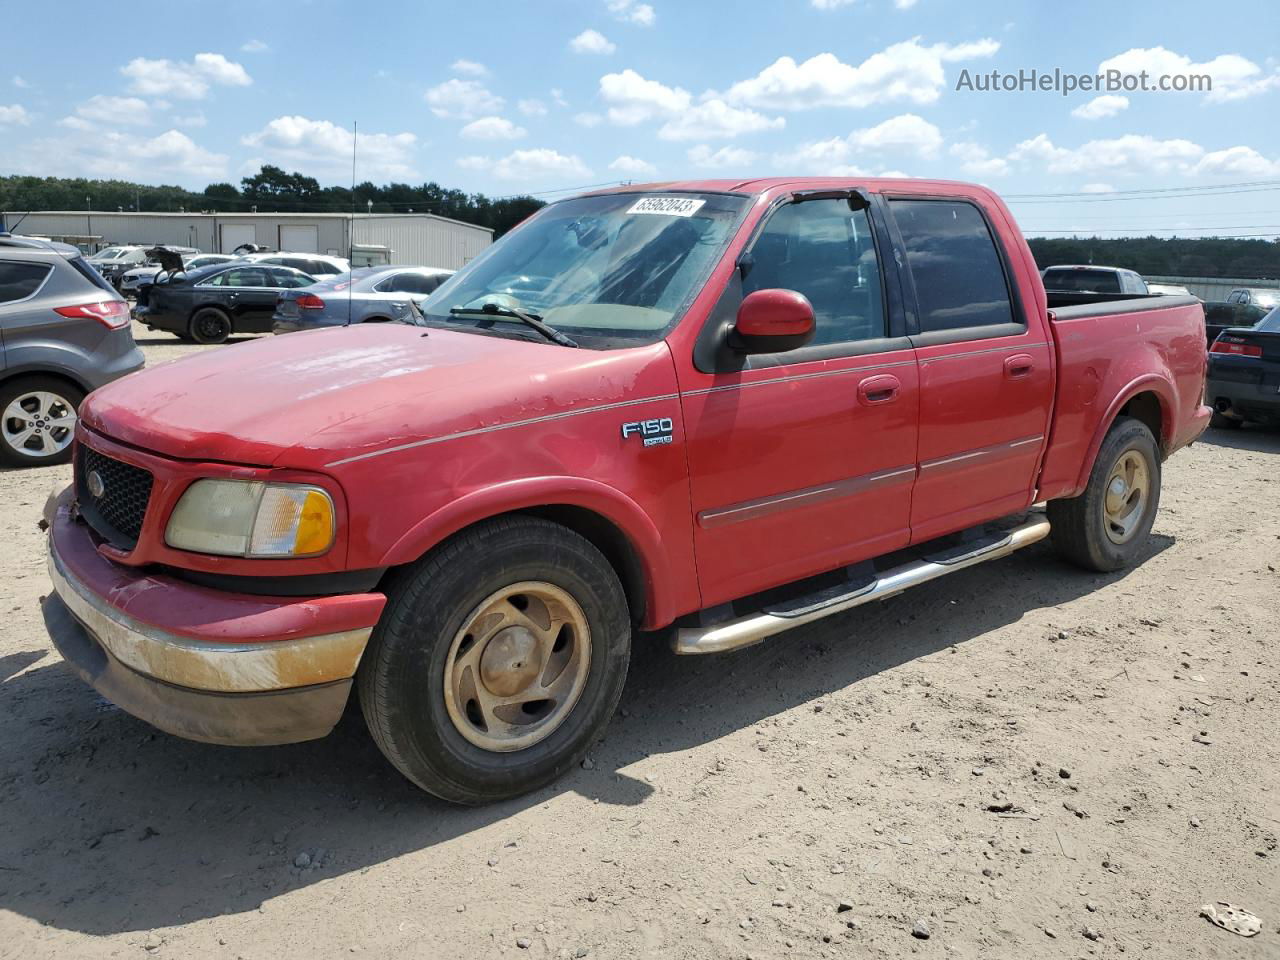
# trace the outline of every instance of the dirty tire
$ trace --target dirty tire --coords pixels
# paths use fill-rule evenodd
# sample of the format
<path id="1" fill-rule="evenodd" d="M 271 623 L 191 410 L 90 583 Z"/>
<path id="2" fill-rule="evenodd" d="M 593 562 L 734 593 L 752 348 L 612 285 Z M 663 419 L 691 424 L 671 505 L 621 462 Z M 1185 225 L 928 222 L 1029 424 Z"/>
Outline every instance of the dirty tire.
<path id="1" fill-rule="evenodd" d="M 1239 418 L 1228 416 L 1214 410 L 1211 417 L 1210 426 L 1217 429 L 1236 430 L 1242 428 L 1244 424 L 1244 420 Z"/>
<path id="2" fill-rule="evenodd" d="M 626 595 L 608 561 L 588 540 L 564 527 L 537 517 L 515 516 L 487 521 L 454 536 L 397 577 L 389 589 L 387 605 L 366 649 L 357 677 L 361 707 L 373 739 L 391 763 L 420 788 L 446 800 L 471 806 L 516 796 L 550 783 L 579 762 L 605 729 L 621 695 L 629 662 L 631 627 Z M 515 584 L 539 582 L 572 598 L 590 634 L 581 646 L 589 661 L 578 691 L 549 733 L 531 745 L 502 752 L 475 745 L 451 715 L 445 689 L 460 657 L 459 639 L 492 597 Z M 485 639 L 477 664 L 492 641 Z M 484 675 L 478 665 L 475 679 Z"/>
<path id="3" fill-rule="evenodd" d="M 233 330 L 231 320 L 224 311 L 214 308 L 202 308 L 193 314 L 189 323 L 188 332 L 189 339 L 200 344 L 223 344 L 231 335 Z"/>
<path id="4" fill-rule="evenodd" d="M 1076 498 L 1049 501 L 1047 507 L 1052 543 L 1061 556 L 1084 568 L 1102 572 L 1115 571 L 1132 565 L 1143 550 L 1158 509 L 1161 485 L 1161 463 L 1157 444 L 1149 428 L 1139 420 L 1123 416 L 1113 424 L 1100 448 L 1084 492 Z M 1117 467 L 1123 462 L 1136 463 L 1135 455 L 1145 469 L 1147 489 L 1142 500 L 1141 513 L 1134 518 L 1132 529 L 1125 535 L 1109 535 L 1108 529 L 1115 531 L 1108 510 L 1108 490 Z M 1116 536 L 1123 536 L 1123 542 L 1116 542 Z"/>
<path id="5" fill-rule="evenodd" d="M 70 462 L 76 413 L 85 395 L 80 389 L 61 379 L 44 376 L 21 376 L 0 385 L 0 465 L 15 467 L 45 466 Z M 38 435 L 32 427 L 38 423 L 40 429 Z"/>

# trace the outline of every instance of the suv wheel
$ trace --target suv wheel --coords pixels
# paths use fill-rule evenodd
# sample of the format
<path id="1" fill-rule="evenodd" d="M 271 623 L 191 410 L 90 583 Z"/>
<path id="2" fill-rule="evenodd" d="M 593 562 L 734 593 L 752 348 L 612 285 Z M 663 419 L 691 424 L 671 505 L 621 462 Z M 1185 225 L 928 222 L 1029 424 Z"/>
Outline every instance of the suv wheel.
<path id="1" fill-rule="evenodd" d="M 60 380 L 44 377 L 25 377 L 0 385 L 0 462 L 12 466 L 37 466 L 69 462 L 79 405 L 84 395 L 80 390 Z"/>
<path id="2" fill-rule="evenodd" d="M 201 344 L 219 344 L 225 342 L 232 333 L 232 324 L 230 318 L 221 310 L 214 308 L 202 308 L 194 313 L 190 321 L 189 328 L 190 339 Z"/>
<path id="3" fill-rule="evenodd" d="M 588 540 L 560 525 L 536 518 L 519 516 L 486 522 L 459 534 L 402 575 L 388 592 L 388 603 L 361 662 L 358 677 L 360 703 L 369 729 L 382 752 L 409 779 L 434 795 L 457 803 L 476 804 L 512 797 L 543 786 L 574 766 L 603 732 L 621 695 L 629 661 L 631 628 L 625 593 L 609 562 Z"/>

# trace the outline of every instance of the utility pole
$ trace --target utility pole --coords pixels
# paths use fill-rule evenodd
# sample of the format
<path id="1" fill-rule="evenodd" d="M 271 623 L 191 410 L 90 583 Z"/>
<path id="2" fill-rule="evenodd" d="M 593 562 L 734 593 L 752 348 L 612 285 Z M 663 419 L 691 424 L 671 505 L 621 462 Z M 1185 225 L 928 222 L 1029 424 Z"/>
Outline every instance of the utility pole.
<path id="1" fill-rule="evenodd" d="M 86 195 L 85 201 L 86 205 L 86 212 L 87 234 L 86 238 L 87 242 L 91 243 L 92 233 L 91 210 L 91 196 Z"/>

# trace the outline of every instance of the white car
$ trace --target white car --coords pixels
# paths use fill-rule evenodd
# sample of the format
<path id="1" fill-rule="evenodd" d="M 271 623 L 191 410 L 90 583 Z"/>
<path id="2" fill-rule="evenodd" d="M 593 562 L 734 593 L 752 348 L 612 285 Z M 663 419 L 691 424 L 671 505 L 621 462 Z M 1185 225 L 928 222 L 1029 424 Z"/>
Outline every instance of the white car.
<path id="1" fill-rule="evenodd" d="M 163 269 L 159 264 L 151 262 L 127 271 L 120 276 L 119 289 L 124 296 L 135 296 L 139 286 L 144 283 L 152 282 Z M 182 256 L 182 270 L 190 270 L 238 259 L 230 255 L 218 254 L 200 254 L 192 256 Z"/>
<path id="2" fill-rule="evenodd" d="M 252 262 L 289 267 L 303 272 L 317 278 L 350 272 L 350 261 L 346 258 L 310 253 L 280 252 L 260 252 L 246 255 L 243 259 Z"/>

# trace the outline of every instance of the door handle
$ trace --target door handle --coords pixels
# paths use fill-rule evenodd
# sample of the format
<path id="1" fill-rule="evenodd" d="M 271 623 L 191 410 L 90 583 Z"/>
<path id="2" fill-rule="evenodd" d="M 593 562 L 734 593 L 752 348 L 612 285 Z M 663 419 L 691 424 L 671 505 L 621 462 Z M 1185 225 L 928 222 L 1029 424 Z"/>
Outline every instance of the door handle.
<path id="1" fill-rule="evenodd" d="M 1034 358 L 1026 354 L 1018 354 L 1006 358 L 1004 362 L 1005 376 L 1010 379 L 1022 379 L 1028 377 L 1035 369 Z"/>
<path id="2" fill-rule="evenodd" d="M 877 405 L 891 402 L 897 399 L 901 386 L 899 379 L 892 375 L 877 375 L 863 379 L 858 386 L 858 400 L 865 405 Z"/>

